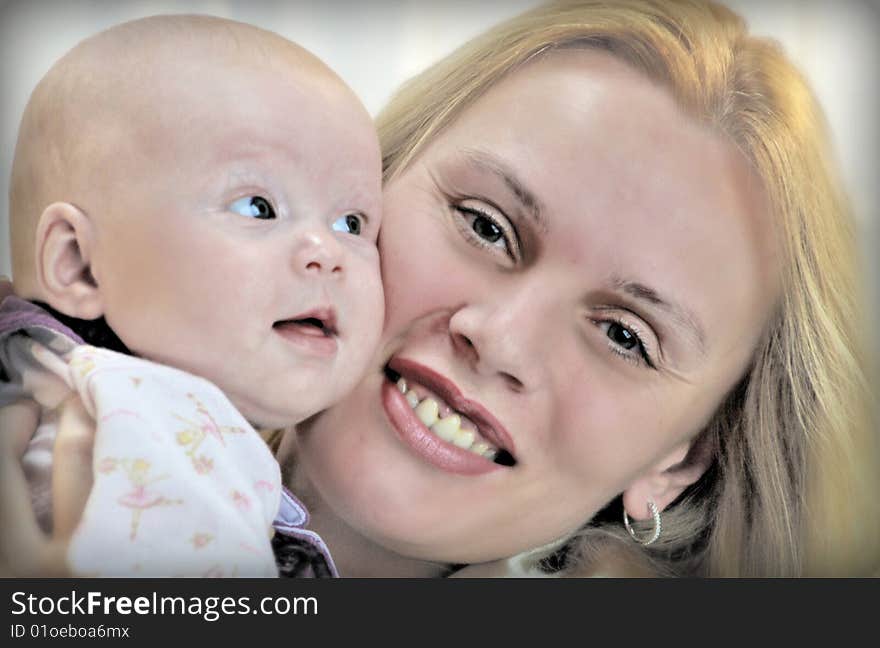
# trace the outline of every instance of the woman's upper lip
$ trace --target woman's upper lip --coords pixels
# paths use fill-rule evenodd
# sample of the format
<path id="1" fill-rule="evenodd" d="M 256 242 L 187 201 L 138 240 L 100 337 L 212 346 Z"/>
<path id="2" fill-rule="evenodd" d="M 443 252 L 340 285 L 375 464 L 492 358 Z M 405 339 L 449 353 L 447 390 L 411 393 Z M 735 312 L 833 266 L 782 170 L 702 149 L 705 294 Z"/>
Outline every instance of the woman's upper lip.
<path id="1" fill-rule="evenodd" d="M 480 433 L 489 441 L 495 445 L 508 451 L 512 456 L 517 457 L 512 438 L 500 421 L 494 416 L 481 404 L 464 396 L 459 388 L 450 380 L 436 371 L 417 362 L 408 359 L 395 357 L 388 362 L 388 367 L 405 378 L 422 385 L 437 394 L 453 409 L 463 414 L 477 425 Z"/>

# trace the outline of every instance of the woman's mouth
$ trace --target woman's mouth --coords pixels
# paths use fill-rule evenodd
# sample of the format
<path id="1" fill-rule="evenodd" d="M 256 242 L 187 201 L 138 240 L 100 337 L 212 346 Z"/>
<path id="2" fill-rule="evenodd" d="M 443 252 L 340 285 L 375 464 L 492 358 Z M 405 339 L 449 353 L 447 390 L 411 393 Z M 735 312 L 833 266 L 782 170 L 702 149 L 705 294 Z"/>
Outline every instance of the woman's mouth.
<path id="1" fill-rule="evenodd" d="M 449 471 L 466 474 L 475 474 L 492 470 L 499 466 L 513 467 L 517 462 L 510 450 L 511 444 L 509 437 L 498 422 L 479 405 L 463 397 L 454 385 L 432 370 L 410 361 L 395 360 L 384 369 L 387 380 L 383 387 L 383 402 L 395 427 L 406 442 L 431 462 Z"/>

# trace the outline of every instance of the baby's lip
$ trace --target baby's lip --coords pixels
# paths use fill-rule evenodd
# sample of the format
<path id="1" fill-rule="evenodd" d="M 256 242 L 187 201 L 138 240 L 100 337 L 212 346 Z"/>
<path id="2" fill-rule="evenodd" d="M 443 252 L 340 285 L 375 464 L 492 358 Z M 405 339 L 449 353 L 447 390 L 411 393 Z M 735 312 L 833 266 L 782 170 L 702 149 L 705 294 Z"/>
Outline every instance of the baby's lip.
<path id="1" fill-rule="evenodd" d="M 273 327 L 291 323 L 307 326 L 313 326 L 321 331 L 328 337 L 339 335 L 336 312 L 332 307 L 326 306 L 321 306 L 298 314 L 290 318 L 274 322 Z"/>

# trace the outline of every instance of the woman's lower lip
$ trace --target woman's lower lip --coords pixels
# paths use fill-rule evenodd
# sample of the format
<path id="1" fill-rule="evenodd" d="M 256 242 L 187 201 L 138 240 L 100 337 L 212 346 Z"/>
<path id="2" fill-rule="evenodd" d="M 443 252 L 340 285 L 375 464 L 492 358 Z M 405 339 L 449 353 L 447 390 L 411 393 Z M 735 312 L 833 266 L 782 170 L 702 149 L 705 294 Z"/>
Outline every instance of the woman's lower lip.
<path id="1" fill-rule="evenodd" d="M 484 458 L 446 442 L 427 430 L 415 415 L 409 404 L 394 384 L 384 379 L 381 390 L 381 398 L 384 409 L 393 429 L 408 448 L 425 461 L 447 472 L 466 475 L 476 475 L 483 474 L 499 469 L 498 465 Z"/>
<path id="2" fill-rule="evenodd" d="M 277 324 L 273 328 L 282 338 L 308 353 L 319 356 L 331 356 L 335 354 L 338 346 L 336 338 L 332 336 L 327 336 L 313 326 L 291 322 Z"/>

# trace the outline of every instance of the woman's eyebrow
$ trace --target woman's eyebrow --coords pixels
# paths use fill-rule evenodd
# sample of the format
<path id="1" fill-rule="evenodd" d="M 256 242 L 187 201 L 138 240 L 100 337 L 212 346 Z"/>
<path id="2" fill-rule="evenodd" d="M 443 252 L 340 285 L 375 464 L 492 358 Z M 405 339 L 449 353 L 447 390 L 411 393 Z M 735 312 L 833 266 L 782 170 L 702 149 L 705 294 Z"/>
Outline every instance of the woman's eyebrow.
<path id="1" fill-rule="evenodd" d="M 681 325 L 685 328 L 701 355 L 706 355 L 706 338 L 704 330 L 699 320 L 694 313 L 673 301 L 661 297 L 657 291 L 641 283 L 613 276 L 612 283 L 616 289 L 624 292 L 634 298 L 653 307 L 657 307 L 669 314 Z"/>
<path id="2" fill-rule="evenodd" d="M 494 155 L 481 149 L 464 149 L 463 154 L 466 163 L 482 171 L 488 171 L 500 179 L 512 193 L 527 213 L 531 215 L 541 232 L 546 234 L 547 226 L 542 216 L 542 204 L 535 194 L 517 176 L 512 169 Z"/>

